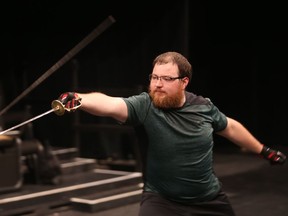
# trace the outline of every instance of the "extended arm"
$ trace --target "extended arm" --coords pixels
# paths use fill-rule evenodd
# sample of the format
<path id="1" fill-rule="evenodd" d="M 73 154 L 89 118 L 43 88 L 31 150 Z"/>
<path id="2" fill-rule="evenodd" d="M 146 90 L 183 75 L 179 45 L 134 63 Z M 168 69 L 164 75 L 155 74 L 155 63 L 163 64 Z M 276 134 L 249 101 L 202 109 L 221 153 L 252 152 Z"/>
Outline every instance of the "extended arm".
<path id="1" fill-rule="evenodd" d="M 259 154 L 266 159 L 270 161 L 271 164 L 282 164 L 286 161 L 286 156 L 282 153 L 279 151 L 277 151 L 266 146 L 261 143 L 240 123 L 237 121 L 231 118 L 227 118 L 228 121 L 227 126 L 225 129 L 217 133 L 218 134 L 226 138 L 237 145 L 238 145 L 248 150 L 257 154 Z"/>
<path id="2" fill-rule="evenodd" d="M 239 122 L 231 118 L 227 118 L 227 127 L 223 130 L 217 133 L 218 134 L 226 138 L 237 145 L 246 149 L 247 149 L 252 152 L 259 154 L 261 151 L 263 147 L 263 145 Z"/>
<path id="3" fill-rule="evenodd" d="M 125 122 L 127 118 L 128 114 L 128 110 L 126 104 L 122 98 L 118 97 L 112 97 L 105 94 L 99 92 L 85 93 L 77 93 L 69 92 L 61 94 L 58 100 L 64 104 L 68 111 L 74 111 L 73 107 L 76 107 L 84 111 L 94 115 L 99 116 L 111 117 L 115 119 L 120 122 Z"/>

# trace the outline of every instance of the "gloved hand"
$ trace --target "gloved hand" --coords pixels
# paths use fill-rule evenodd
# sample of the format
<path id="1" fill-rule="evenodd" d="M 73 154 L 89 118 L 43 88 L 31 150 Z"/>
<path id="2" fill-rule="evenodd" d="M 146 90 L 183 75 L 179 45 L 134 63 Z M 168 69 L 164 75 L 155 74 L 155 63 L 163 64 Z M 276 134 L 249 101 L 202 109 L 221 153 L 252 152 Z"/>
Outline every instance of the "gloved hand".
<path id="1" fill-rule="evenodd" d="M 286 160 L 286 156 L 281 152 L 270 148 L 264 145 L 263 146 L 262 151 L 260 153 L 261 156 L 270 161 L 270 164 L 274 165 L 277 164 L 284 164 Z"/>
<path id="2" fill-rule="evenodd" d="M 80 107 L 81 105 L 81 98 L 76 94 L 78 93 L 71 92 L 68 92 L 61 94 L 59 98 L 58 99 L 64 106 L 65 110 L 69 112 L 74 111 Z"/>

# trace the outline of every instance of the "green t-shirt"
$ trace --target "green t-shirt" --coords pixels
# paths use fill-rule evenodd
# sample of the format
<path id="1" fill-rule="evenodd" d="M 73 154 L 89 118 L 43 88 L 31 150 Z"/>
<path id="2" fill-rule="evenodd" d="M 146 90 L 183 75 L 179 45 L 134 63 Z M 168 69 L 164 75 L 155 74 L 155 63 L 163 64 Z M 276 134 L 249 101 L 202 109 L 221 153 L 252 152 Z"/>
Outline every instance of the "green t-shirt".
<path id="1" fill-rule="evenodd" d="M 124 99 L 128 108 L 128 118 L 125 124 L 136 125 L 142 125 L 147 135 L 148 143 L 147 157 L 144 190 L 161 194 L 168 199 L 180 202 L 196 202 L 211 199 L 217 194 L 220 189 L 220 184 L 213 171 L 213 159 L 212 155 L 213 141 L 213 132 L 223 130 L 227 124 L 227 119 L 210 100 L 186 91 L 186 101 L 182 108 L 166 110 L 155 108 L 148 94 L 145 92 Z"/>

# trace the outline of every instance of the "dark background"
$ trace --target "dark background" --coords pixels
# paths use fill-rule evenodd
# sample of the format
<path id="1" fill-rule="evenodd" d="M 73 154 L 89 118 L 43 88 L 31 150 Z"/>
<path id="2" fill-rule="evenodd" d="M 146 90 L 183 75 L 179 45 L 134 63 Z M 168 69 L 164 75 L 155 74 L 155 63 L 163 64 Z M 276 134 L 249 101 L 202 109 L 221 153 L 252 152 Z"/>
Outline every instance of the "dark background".
<path id="1" fill-rule="evenodd" d="M 107 89 L 133 88 L 148 85 L 148 76 L 151 72 L 153 59 L 160 53 L 168 51 L 178 51 L 185 55 L 193 65 L 193 76 L 189 89 L 195 93 L 211 99 L 225 114 L 242 122 L 259 140 L 268 145 L 287 145 L 286 137 L 288 116 L 287 111 L 287 14 L 284 4 L 271 3 L 221 3 L 213 1 L 143 1 L 53 1 L 17 1 L 1 2 L 1 107 L 5 107 L 61 58 L 110 15 L 117 21 L 68 62 L 30 92 L 0 118 L 11 113 L 24 110 L 27 105 L 31 105 L 31 115 L 35 116 L 49 109 L 52 100 L 57 99 L 60 94 L 67 91 L 93 91 Z M 74 121 L 75 115 L 70 113 L 60 117 L 51 114 L 33 122 L 35 136 L 49 141 L 53 146 L 73 146 Z M 86 120 L 94 122 L 97 118 L 85 116 Z M 19 122 L 6 123 L 5 128 Z M 223 140 L 215 143 L 221 146 Z"/>

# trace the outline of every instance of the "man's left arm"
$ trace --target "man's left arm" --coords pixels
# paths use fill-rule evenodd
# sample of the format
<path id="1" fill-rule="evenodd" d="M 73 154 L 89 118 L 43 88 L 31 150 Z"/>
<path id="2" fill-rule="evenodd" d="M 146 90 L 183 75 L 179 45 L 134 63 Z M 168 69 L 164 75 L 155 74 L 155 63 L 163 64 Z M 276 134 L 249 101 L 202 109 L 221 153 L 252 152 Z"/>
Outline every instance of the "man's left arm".
<path id="1" fill-rule="evenodd" d="M 239 122 L 231 118 L 227 118 L 227 127 L 223 130 L 216 133 L 226 138 L 237 145 L 248 150 L 257 154 L 270 161 L 271 164 L 282 164 L 286 161 L 286 157 L 282 152 L 272 149 L 268 147 L 263 144 L 257 139 Z"/>

